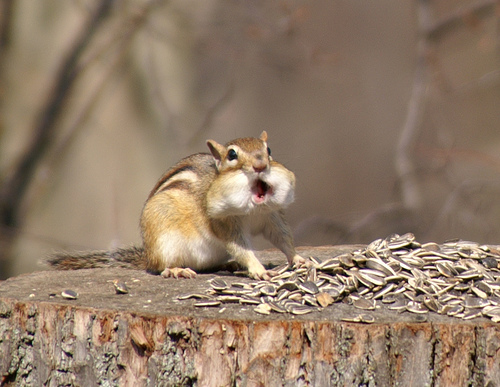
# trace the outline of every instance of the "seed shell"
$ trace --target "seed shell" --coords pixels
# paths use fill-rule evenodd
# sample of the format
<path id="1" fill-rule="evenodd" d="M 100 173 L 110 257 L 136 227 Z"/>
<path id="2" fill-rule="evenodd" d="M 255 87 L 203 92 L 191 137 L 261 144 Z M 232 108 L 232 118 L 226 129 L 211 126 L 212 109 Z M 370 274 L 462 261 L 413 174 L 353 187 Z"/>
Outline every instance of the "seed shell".
<path id="1" fill-rule="evenodd" d="M 272 309 L 270 305 L 266 303 L 263 303 L 254 308 L 254 311 L 257 313 L 265 315 L 269 315 L 270 314 Z"/>
<path id="2" fill-rule="evenodd" d="M 314 282 L 310 281 L 306 281 L 298 284 L 298 288 L 302 290 L 307 293 L 312 294 L 316 294 L 320 291 L 319 290 L 317 286 Z"/>
<path id="3" fill-rule="evenodd" d="M 127 285 L 123 282 L 119 280 L 114 280 L 113 283 L 115 290 L 117 294 L 127 294 L 129 291 Z"/>
<path id="4" fill-rule="evenodd" d="M 200 301 L 195 303 L 194 306 L 197 307 L 215 307 L 221 305 L 222 302 L 218 300 L 203 300 L 205 301 Z"/>
<path id="5" fill-rule="evenodd" d="M 218 290 L 224 290 L 229 288 L 229 285 L 223 279 L 217 278 L 215 278 L 211 280 L 210 283 L 213 289 Z"/>
<path id="6" fill-rule="evenodd" d="M 63 291 L 62 290 L 61 295 L 62 297 L 69 300 L 75 300 L 78 298 L 78 294 L 76 291 L 69 289 L 67 289 Z"/>
<path id="7" fill-rule="evenodd" d="M 328 306 L 334 302 L 334 298 L 328 293 L 324 292 L 319 292 L 321 293 L 316 294 L 316 299 L 319 305 L 324 308 Z"/>

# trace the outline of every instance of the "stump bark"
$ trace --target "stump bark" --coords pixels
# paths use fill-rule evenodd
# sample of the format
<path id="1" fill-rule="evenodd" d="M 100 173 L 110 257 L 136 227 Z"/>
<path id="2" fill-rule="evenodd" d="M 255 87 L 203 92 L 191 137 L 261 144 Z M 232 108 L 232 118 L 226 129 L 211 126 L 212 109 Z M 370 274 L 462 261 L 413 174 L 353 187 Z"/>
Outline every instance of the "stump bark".
<path id="1" fill-rule="evenodd" d="M 338 302 L 321 311 L 301 316 L 274 314 L 264 316 L 256 314 L 252 307 L 232 304 L 219 308 L 195 308 L 192 301 L 175 301 L 179 294 L 205 291 L 209 279 L 219 275 L 234 281 L 234 276 L 228 273 L 204 274 L 193 280 L 166 279 L 139 271 L 120 269 L 95 269 L 65 272 L 37 272 L 0 282 L 0 385 L 61 386 L 171 386 L 175 385 L 226 386 L 494 386 L 500 385 L 500 326 L 484 318 L 467 321 L 431 314 L 423 321 L 416 315 L 385 310 L 370 312 L 376 319 L 372 325 L 342 321 L 360 313 L 351 306 Z M 349 247 L 301 248 L 301 254 L 327 257 Z M 261 261 L 283 263 L 282 253 L 267 251 L 260 253 Z M 112 280 L 125 281 L 130 294 L 116 294 Z M 65 288 L 74 290 L 79 294 L 76 300 L 63 299 L 60 295 Z"/>

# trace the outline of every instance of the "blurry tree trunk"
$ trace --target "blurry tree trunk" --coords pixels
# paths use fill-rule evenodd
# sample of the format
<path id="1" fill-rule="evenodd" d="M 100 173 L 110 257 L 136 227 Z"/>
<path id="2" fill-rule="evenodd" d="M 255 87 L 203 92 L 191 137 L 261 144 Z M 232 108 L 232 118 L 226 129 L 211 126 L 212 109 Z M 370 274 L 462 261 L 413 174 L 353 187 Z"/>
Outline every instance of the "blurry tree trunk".
<path id="1" fill-rule="evenodd" d="M 34 124 L 32 139 L 21 156 L 20 160 L 2 181 L 0 191 L 0 279 L 8 275 L 7 259 L 10 253 L 12 245 L 22 224 L 22 218 L 23 200 L 28 189 L 37 167 L 49 148 L 57 133 L 57 123 L 69 95 L 80 71 L 79 62 L 81 56 L 109 14 L 113 4 L 113 0 L 101 0 L 96 9 L 76 39 L 74 44 L 62 62 L 60 69 L 54 82 L 53 88 L 47 98 L 47 103 L 42 108 L 38 118 Z M 3 25 L 9 24 L 13 13 L 7 14 L 2 16 L 5 20 Z M 12 1 L 3 1 L 8 9 L 12 11 Z M 0 37 L 2 40 L 8 41 L 8 30 Z"/>
<path id="2" fill-rule="evenodd" d="M 4 132 L 4 118 L 3 114 L 5 95 L 5 79 L 4 66 L 7 57 L 11 39 L 12 13 L 13 15 L 14 0 L 0 0 L 0 139 Z M 7 268 L 6 266 L 7 262 L 3 253 L 8 247 L 9 231 L 11 230 L 4 226 L 3 222 L 0 222 L 0 280 L 6 275 Z"/>

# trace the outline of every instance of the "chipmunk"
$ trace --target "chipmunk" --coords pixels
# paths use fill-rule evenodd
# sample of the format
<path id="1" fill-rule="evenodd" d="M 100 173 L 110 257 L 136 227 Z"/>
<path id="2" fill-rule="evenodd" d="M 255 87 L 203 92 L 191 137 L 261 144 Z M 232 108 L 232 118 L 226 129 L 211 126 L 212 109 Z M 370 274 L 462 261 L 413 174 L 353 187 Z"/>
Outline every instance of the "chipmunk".
<path id="1" fill-rule="evenodd" d="M 74 254 L 61 253 L 49 258 L 48 263 L 57 269 L 75 269 L 114 266 L 145 269 L 165 277 L 194 278 L 197 272 L 216 269 L 232 258 L 248 271 L 249 277 L 256 279 L 270 279 L 270 274 L 259 261 L 251 248 L 250 237 L 260 233 L 284 253 L 290 265 L 302 265 L 307 261 L 296 253 L 290 228 L 282 210 L 294 201 L 295 176 L 292 172 L 273 159 L 267 143 L 267 134 L 264 130 L 259 138 L 239 138 L 222 145 L 213 140 L 208 140 L 207 144 L 211 153 L 200 153 L 189 156 L 181 160 L 163 175 L 153 188 L 143 208 L 140 222 L 143 246 L 123 248 L 117 250 Z"/>

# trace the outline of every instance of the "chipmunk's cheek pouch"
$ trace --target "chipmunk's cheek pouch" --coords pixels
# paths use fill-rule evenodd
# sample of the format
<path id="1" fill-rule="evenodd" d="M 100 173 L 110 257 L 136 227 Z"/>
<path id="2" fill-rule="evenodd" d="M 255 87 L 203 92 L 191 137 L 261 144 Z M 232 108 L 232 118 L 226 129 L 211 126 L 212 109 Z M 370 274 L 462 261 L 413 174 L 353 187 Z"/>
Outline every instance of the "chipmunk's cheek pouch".
<path id="1" fill-rule="evenodd" d="M 268 184 L 263 181 L 259 179 L 257 179 L 254 186 L 252 191 L 253 197 L 255 202 L 259 204 L 265 201 L 267 196 L 271 194 L 271 188 Z"/>

